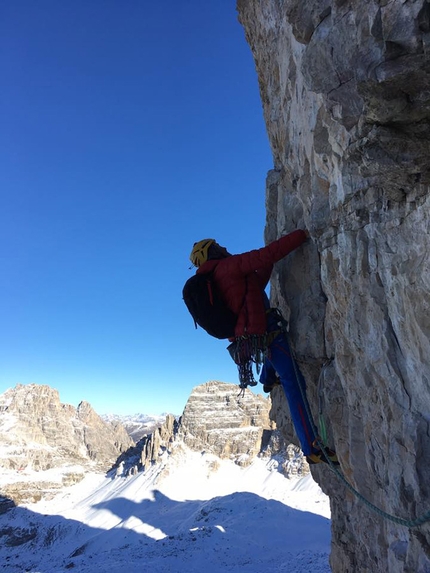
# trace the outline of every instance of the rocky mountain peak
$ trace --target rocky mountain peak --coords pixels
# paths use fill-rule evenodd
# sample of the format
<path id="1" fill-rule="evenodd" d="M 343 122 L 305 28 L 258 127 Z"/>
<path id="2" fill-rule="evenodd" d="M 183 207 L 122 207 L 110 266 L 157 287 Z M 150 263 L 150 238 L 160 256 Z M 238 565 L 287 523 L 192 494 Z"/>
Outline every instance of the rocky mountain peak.
<path id="1" fill-rule="evenodd" d="M 269 419 L 270 401 L 249 391 L 242 396 L 238 395 L 239 391 L 238 386 L 214 381 L 212 381 L 194 388 L 188 400 L 181 418 L 178 435 L 191 449 L 202 449 L 210 447 L 211 451 L 220 457 L 229 457 L 251 459 L 261 450 L 261 443 L 264 430 L 270 430 L 274 424 Z"/>
<path id="2" fill-rule="evenodd" d="M 147 469 L 156 463 L 162 463 L 164 456 L 186 447 L 195 451 L 204 451 L 215 455 L 222 459 L 229 459 L 242 466 L 250 464 L 257 455 L 272 457 L 279 455 L 280 470 L 287 476 L 296 475 L 304 475 L 309 472 L 307 464 L 296 447 L 287 443 L 270 419 L 271 400 L 246 389 L 244 396 L 238 397 L 239 386 L 217 381 L 211 381 L 194 388 L 189 397 L 182 416 L 177 420 L 171 415 L 167 416 L 164 424 L 138 444 L 135 454 L 140 456 L 139 461 L 135 460 L 131 465 L 124 462 L 118 470 L 119 473 Z"/>
<path id="3" fill-rule="evenodd" d="M 4 453 L 0 462 L 2 473 L 0 486 L 3 497 L 20 503 L 52 495 L 62 486 L 81 480 L 85 471 L 105 471 L 113 468 L 116 475 L 129 475 L 158 464 L 162 468 L 167 456 L 187 450 L 210 453 L 222 459 L 229 459 L 242 466 L 249 465 L 258 454 L 272 459 L 275 466 L 286 476 L 305 475 L 309 470 L 297 447 L 288 444 L 270 419 L 271 399 L 248 391 L 239 397 L 239 386 L 216 381 L 211 381 L 194 388 L 179 419 L 170 414 L 148 435 L 135 445 L 115 416 L 111 416 L 113 422 L 105 421 L 96 413 L 88 402 L 81 402 L 77 408 L 61 403 L 58 392 L 47 386 L 30 385 L 26 386 L 19 385 L 0 396 L 0 438 L 3 443 Z M 57 482 L 52 481 L 52 470 L 56 470 Z"/>
<path id="4" fill-rule="evenodd" d="M 41 487 L 35 487 L 35 481 L 40 481 L 42 473 L 61 467 L 62 473 L 60 483 L 81 480 L 86 469 L 105 471 L 113 465 L 120 454 L 134 444 L 121 424 L 113 425 L 102 420 L 87 402 L 83 402 L 76 408 L 70 405 L 61 403 L 58 391 L 46 385 L 17 385 L 0 396 L 0 439 L 4 453 L 0 458 L 0 466 L 6 473 L 6 482 L 2 487 L 2 493 L 14 499 L 24 499 L 34 489 L 40 497 L 45 489 L 55 489 L 55 484 L 48 482 Z M 24 477 L 16 482 L 16 471 Z"/>

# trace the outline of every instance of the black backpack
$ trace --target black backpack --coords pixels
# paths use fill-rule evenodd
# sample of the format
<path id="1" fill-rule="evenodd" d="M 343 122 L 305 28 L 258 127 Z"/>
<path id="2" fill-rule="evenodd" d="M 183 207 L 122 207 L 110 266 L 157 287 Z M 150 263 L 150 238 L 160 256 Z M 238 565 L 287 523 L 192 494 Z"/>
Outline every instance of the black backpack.
<path id="1" fill-rule="evenodd" d="M 237 320 L 237 315 L 232 311 L 228 307 L 221 296 L 214 279 L 213 270 L 207 273 L 200 273 L 196 274 L 187 280 L 182 291 L 183 299 L 188 309 L 194 320 L 196 329 L 198 325 L 207 331 L 207 333 L 219 339 L 234 338 L 234 331 Z"/>

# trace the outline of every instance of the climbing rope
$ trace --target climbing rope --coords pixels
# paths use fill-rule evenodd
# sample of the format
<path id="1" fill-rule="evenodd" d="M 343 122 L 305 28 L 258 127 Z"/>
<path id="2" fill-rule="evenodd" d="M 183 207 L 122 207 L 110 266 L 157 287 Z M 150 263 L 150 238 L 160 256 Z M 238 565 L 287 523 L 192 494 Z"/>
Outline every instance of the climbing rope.
<path id="1" fill-rule="evenodd" d="M 323 365 L 319 376 L 317 389 L 318 391 L 318 419 L 319 435 L 321 438 L 323 443 L 327 445 L 328 438 L 326 426 L 324 417 L 323 412 L 323 401 L 324 403 L 323 394 L 323 387 L 322 380 L 325 367 L 330 363 L 327 360 Z"/>
<path id="2" fill-rule="evenodd" d="M 326 453 L 326 446 L 321 437 L 317 435 L 316 442 L 321 449 L 326 460 L 331 470 L 350 491 L 368 508 L 383 518 L 411 529 L 430 521 L 430 511 L 413 520 L 408 520 L 397 517 L 386 512 L 379 508 L 368 500 L 353 487 L 338 468 L 332 461 Z M 305 390 L 302 386 L 295 359 L 292 353 L 291 354 L 295 375 L 305 406 L 307 417 L 312 426 L 315 426 Z M 322 415 L 321 388 L 319 388 L 319 400 L 320 398 L 319 410 L 320 418 Z M 323 369 L 327 366 L 329 362 L 327 362 L 323 365 Z M 291 352 L 291 345 L 287 337 L 287 339 Z M 284 331 L 286 338 L 287 336 L 285 329 Z M 322 373 L 321 371 L 320 378 Z"/>

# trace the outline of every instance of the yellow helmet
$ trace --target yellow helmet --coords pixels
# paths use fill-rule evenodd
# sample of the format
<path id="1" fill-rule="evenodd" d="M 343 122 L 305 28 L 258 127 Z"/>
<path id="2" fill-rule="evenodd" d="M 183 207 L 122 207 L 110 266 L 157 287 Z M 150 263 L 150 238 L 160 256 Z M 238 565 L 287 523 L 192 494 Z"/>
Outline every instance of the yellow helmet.
<path id="1" fill-rule="evenodd" d="M 215 239 L 204 239 L 200 241 L 195 243 L 194 244 L 192 251 L 190 255 L 190 260 L 194 266 L 199 267 L 208 260 L 208 251 L 210 246 L 215 243 Z"/>

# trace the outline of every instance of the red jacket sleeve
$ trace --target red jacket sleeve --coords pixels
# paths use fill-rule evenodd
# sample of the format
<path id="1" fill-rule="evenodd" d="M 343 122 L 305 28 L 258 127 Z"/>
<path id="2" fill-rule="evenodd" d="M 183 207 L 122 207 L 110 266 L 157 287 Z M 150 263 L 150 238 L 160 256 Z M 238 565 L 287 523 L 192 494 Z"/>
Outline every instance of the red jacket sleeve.
<path id="1" fill-rule="evenodd" d="M 301 245 L 307 238 L 304 230 L 296 230 L 289 234 L 284 236 L 277 240 L 262 248 L 254 250 L 238 255 L 233 255 L 235 265 L 244 276 L 254 271 L 270 267 Z"/>

